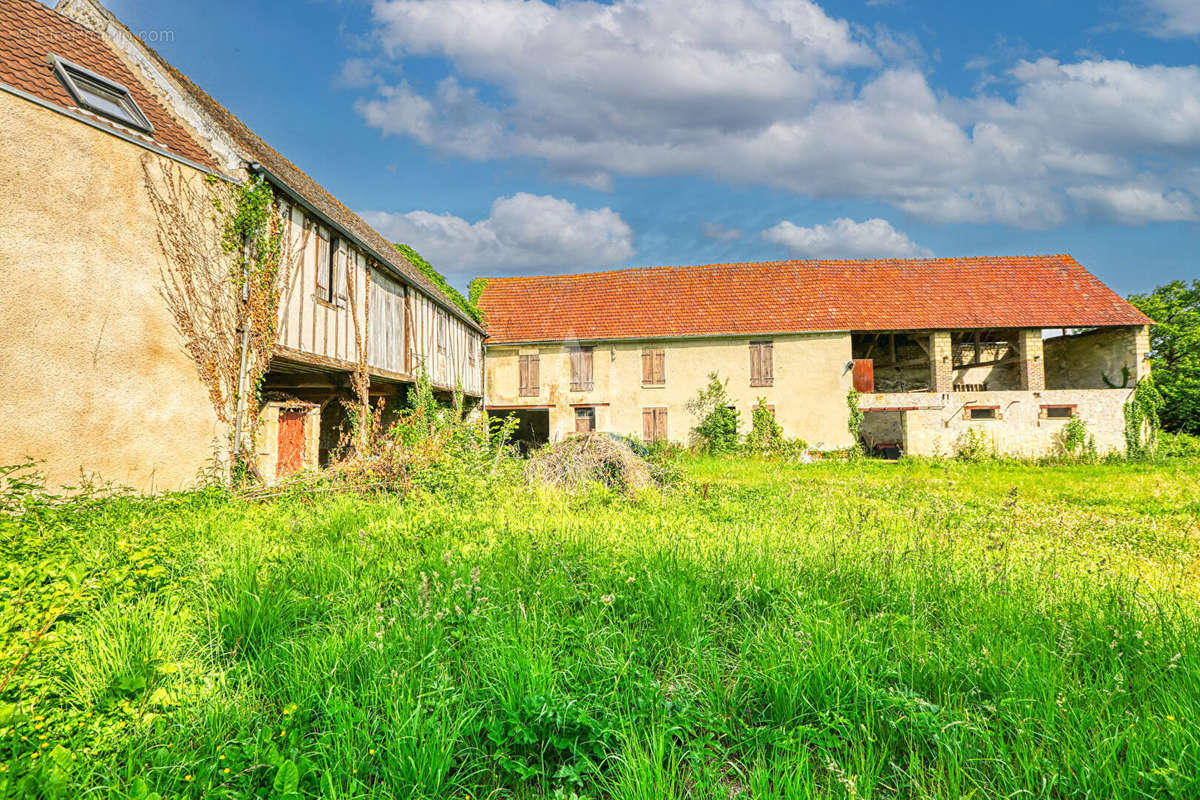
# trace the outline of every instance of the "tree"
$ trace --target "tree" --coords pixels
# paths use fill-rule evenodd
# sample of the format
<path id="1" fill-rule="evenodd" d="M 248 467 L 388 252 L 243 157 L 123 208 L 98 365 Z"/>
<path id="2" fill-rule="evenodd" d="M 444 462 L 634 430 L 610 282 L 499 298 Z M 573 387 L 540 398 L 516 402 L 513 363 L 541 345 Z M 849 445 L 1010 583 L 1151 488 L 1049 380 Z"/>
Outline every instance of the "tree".
<path id="1" fill-rule="evenodd" d="M 1151 328 L 1150 351 L 1155 382 L 1164 402 L 1159 416 L 1164 429 L 1200 435 L 1200 279 L 1190 282 L 1175 281 L 1159 287 L 1149 294 L 1130 296 L 1129 301 L 1157 323 Z"/>
<path id="2" fill-rule="evenodd" d="M 686 409 L 700 421 L 693 430 L 694 440 L 706 453 L 721 453 L 733 451 L 738 445 L 738 436 L 739 412 L 730 403 L 726 388 L 727 380 L 722 382 L 716 372 L 709 373 L 709 385 L 686 403 Z"/>

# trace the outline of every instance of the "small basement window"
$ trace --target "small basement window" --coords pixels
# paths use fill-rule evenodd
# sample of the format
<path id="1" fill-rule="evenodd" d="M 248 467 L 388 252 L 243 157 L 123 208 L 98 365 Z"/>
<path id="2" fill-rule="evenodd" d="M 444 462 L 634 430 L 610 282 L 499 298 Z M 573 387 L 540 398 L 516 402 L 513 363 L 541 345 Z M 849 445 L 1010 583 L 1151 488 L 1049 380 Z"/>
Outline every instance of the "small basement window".
<path id="1" fill-rule="evenodd" d="M 969 420 L 994 420 L 999 419 L 999 408 L 991 406 L 966 407 L 966 415 Z"/>
<path id="2" fill-rule="evenodd" d="M 1043 416 L 1048 419 L 1069 419 L 1076 416 L 1076 406 L 1072 405 L 1058 405 L 1054 406 L 1042 406 Z"/>
<path id="3" fill-rule="evenodd" d="M 51 62 L 57 76 L 80 107 L 145 133 L 153 133 L 153 127 L 133 98 L 129 90 L 123 85 L 56 56 L 50 56 Z"/>

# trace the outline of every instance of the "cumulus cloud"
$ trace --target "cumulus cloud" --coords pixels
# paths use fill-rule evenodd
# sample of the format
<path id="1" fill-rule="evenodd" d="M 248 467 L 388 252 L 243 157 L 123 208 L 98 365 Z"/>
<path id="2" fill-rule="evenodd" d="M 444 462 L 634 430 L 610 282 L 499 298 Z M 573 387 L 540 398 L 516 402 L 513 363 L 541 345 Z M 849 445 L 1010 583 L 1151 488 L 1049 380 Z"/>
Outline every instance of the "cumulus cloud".
<path id="1" fill-rule="evenodd" d="M 450 75 L 426 90 L 401 82 L 380 85 L 356 105 L 367 122 L 386 134 L 409 137 L 443 153 L 479 160 L 529 157 L 546 162 L 552 173 L 593 188 L 611 191 L 613 175 L 653 176 L 695 174 L 742 184 L 758 184 L 814 196 L 879 200 L 925 221 L 990 222 L 1033 228 L 1061 225 L 1075 214 L 1108 214 L 1099 204 L 1079 199 L 1090 187 L 1128 184 L 1146 173 L 1159 182 L 1200 158 L 1200 67 L 1145 66 L 1104 59 L 1019 61 L 983 90 L 964 98 L 937 92 L 913 61 L 917 46 L 880 29 L 872 32 L 832 17 L 811 0 L 623 0 L 554 4 L 540 0 L 374 0 L 376 31 L 382 58 L 439 57 L 449 63 Z"/>
<path id="2" fill-rule="evenodd" d="M 1088 210 L 1091 216 L 1113 222 L 1125 224 L 1139 224 L 1153 222 L 1193 221 L 1198 218 L 1196 206 L 1192 199 L 1182 191 L 1165 191 L 1155 188 L 1132 185 L 1116 186 L 1071 187 L 1068 191 L 1069 195 Z"/>
<path id="3" fill-rule="evenodd" d="M 496 199 L 487 218 L 474 222 L 449 214 L 437 214 L 422 210 L 400 213 L 369 211 L 360 214 L 365 220 L 392 241 L 409 244 L 454 281 L 461 282 L 477 274 L 480 270 L 497 271 L 516 269 L 526 273 L 618 265 L 628 261 L 634 253 L 632 230 L 617 213 L 609 209 L 581 210 L 565 199 L 519 193 Z"/>
<path id="4" fill-rule="evenodd" d="M 1200 36 L 1200 5 L 1194 0 L 1146 0 L 1145 6 L 1149 13 L 1147 28 L 1150 32 L 1164 38 Z"/>
<path id="5" fill-rule="evenodd" d="M 873 258 L 896 257 L 931 257 L 934 252 L 917 244 L 884 219 L 874 218 L 859 222 L 846 218 L 840 218 L 827 225 L 820 224 L 809 227 L 798 226 L 788 221 L 782 221 L 762 233 L 762 239 L 787 247 L 793 255 L 803 258 Z"/>

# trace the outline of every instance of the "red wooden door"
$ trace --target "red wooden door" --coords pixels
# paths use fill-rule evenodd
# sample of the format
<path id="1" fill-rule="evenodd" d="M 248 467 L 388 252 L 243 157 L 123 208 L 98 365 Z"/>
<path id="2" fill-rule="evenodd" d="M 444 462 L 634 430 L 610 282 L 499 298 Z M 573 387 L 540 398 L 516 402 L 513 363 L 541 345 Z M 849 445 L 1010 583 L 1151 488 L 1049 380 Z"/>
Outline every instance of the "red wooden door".
<path id="1" fill-rule="evenodd" d="M 299 410 L 282 410 L 279 415 L 278 436 L 278 447 L 277 478 L 284 478 L 299 471 L 303 465 L 303 458 L 305 425 L 304 423 L 306 412 Z"/>
<path id="2" fill-rule="evenodd" d="M 873 363 L 873 359 L 853 359 L 853 385 L 855 390 L 861 393 L 874 393 Z"/>

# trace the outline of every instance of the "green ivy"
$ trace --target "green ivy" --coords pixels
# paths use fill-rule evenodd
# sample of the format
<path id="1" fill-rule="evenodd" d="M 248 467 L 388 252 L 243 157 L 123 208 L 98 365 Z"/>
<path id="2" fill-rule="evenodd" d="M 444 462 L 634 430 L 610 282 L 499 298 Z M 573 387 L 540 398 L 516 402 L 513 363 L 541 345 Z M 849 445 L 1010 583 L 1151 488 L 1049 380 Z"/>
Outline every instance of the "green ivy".
<path id="1" fill-rule="evenodd" d="M 1159 412 L 1164 404 L 1164 399 L 1155 384 L 1152 376 L 1146 376 L 1136 386 L 1129 400 L 1124 406 L 1126 450 L 1127 457 L 1134 459 L 1148 458 L 1154 454 L 1158 431 L 1160 427 Z"/>
<path id="2" fill-rule="evenodd" d="M 864 413 L 859 407 L 858 403 L 861 393 L 852 387 L 848 392 L 847 397 L 847 405 L 849 410 L 848 423 L 848 429 L 855 443 L 859 440 L 860 429 L 864 418 Z"/>
<path id="3" fill-rule="evenodd" d="M 482 317 L 474 302 L 470 301 L 450 285 L 438 271 L 409 245 L 394 242 L 394 247 L 411 263 L 415 266 L 457 306 L 471 318 L 477 322 L 482 322 Z"/>
<path id="4" fill-rule="evenodd" d="M 470 281 L 468 288 L 468 297 L 470 305 L 478 309 L 482 294 L 488 282 L 486 278 L 478 277 Z"/>

